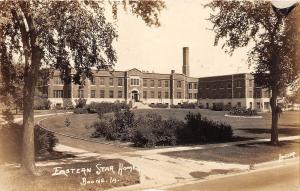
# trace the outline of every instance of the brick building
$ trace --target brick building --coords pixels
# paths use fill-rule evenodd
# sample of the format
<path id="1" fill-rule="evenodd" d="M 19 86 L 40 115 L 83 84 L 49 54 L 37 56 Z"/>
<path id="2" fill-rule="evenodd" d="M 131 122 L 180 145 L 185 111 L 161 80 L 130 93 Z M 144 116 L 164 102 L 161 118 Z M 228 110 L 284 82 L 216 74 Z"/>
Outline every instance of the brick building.
<path id="1" fill-rule="evenodd" d="M 261 109 L 268 108 L 268 99 L 269 95 L 263 89 L 254 86 L 253 77 L 249 74 L 238 74 L 223 76 L 201 78 L 189 77 L 189 51 L 188 47 L 183 47 L 183 60 L 182 73 L 177 73 L 173 70 L 168 74 L 152 73 L 141 71 L 135 68 L 127 71 L 94 70 L 93 80 L 86 80 L 84 87 L 80 88 L 80 86 L 72 84 L 68 86 L 64 85 L 60 79 L 59 72 L 55 72 L 52 78 L 46 84 L 39 86 L 43 88 L 43 92 L 47 94 L 49 100 L 55 105 L 59 105 L 63 106 L 65 100 L 70 99 L 74 103 L 76 99 L 83 98 L 87 99 L 87 103 L 94 102 L 108 102 L 123 101 L 128 103 L 130 101 L 137 102 L 141 102 L 145 104 L 156 103 L 162 103 L 174 105 L 186 102 L 197 102 L 203 104 L 210 109 L 214 103 L 221 102 L 225 104 L 229 103 L 233 105 L 238 105 L 242 107 L 249 107 Z"/>

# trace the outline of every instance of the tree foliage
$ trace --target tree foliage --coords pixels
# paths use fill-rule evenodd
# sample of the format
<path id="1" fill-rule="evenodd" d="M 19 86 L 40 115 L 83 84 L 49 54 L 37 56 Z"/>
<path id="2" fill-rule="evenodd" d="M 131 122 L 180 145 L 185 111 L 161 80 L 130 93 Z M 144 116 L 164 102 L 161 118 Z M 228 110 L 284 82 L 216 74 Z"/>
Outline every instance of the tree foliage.
<path id="1" fill-rule="evenodd" d="M 248 59 L 249 63 L 255 65 L 255 70 L 254 74 L 256 81 L 259 86 L 270 88 L 275 86 L 278 90 L 282 90 L 291 85 L 299 76 L 299 69 L 295 60 L 295 40 L 297 34 L 294 27 L 295 25 L 295 20 L 293 17 L 293 12 L 288 17 L 284 17 L 281 13 L 277 12 L 272 9 L 271 2 L 258 0 L 252 1 L 227 1 L 215 0 L 206 6 L 211 8 L 214 12 L 209 19 L 213 24 L 213 30 L 216 34 L 215 39 L 215 45 L 221 42 L 226 52 L 231 54 L 238 48 L 249 46 L 252 48 L 248 54 Z M 278 65 L 273 64 L 276 61 Z"/>

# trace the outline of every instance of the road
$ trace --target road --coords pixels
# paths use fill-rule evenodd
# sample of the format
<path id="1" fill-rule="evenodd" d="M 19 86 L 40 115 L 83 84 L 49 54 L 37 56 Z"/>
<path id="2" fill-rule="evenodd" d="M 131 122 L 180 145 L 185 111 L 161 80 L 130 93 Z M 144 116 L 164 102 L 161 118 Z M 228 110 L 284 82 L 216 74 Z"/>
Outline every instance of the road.
<path id="1" fill-rule="evenodd" d="M 255 171 L 245 174 L 236 175 L 222 178 L 186 185 L 168 189 L 170 191 L 215 191 L 219 190 L 226 191 L 241 191 L 239 190 L 248 191 L 299 191 L 300 189 L 300 168 L 299 163 L 292 163 L 292 164 L 281 166 L 266 170 L 259 170 Z"/>

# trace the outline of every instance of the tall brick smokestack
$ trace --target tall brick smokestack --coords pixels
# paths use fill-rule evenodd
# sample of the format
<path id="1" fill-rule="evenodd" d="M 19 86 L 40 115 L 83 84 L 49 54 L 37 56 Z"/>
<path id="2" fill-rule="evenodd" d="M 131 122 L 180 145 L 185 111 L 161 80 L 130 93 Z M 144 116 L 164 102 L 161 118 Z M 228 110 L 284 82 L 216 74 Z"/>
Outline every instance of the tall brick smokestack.
<path id="1" fill-rule="evenodd" d="M 183 60 L 182 73 L 186 75 L 187 76 L 191 75 L 190 74 L 189 67 L 189 48 L 187 47 L 183 47 Z"/>

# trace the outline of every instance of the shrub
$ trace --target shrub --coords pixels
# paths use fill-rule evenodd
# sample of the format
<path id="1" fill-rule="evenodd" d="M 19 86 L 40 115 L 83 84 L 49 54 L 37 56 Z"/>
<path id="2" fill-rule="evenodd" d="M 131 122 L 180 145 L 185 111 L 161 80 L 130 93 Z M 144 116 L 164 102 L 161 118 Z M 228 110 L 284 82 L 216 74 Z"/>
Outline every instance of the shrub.
<path id="1" fill-rule="evenodd" d="M 180 129 L 178 129 L 178 142 L 183 143 L 187 143 L 208 142 L 212 142 L 227 141 L 231 139 L 233 134 L 233 132 L 231 126 L 221 122 L 217 122 L 210 120 L 206 118 L 202 118 L 201 114 L 199 113 L 196 114 L 188 113 L 185 118 L 186 122 L 184 128 Z"/>
<path id="2" fill-rule="evenodd" d="M 16 124 L 15 123 L 11 124 L 3 125 L 4 126 L 0 128 L 0 160 L 10 162 L 20 162 L 20 160 L 22 149 L 22 134 L 23 130 L 22 125 Z M 35 126 L 34 132 L 35 142 L 35 152 L 36 156 L 41 155 L 48 152 L 52 152 L 54 148 L 58 141 L 54 134 L 43 129 L 38 126 Z"/>
<path id="3" fill-rule="evenodd" d="M 153 113 L 149 113 L 144 118 L 140 117 L 137 121 L 137 127 L 134 132 L 132 140 L 135 146 L 142 147 L 150 147 L 158 145 L 175 145 L 177 141 L 177 128 L 181 127 L 184 123 L 174 119 L 163 120 L 161 116 L 157 114 Z"/>
<path id="4" fill-rule="evenodd" d="M 80 98 L 78 99 L 76 99 L 75 102 L 75 108 L 84 108 L 86 105 L 86 99 Z"/>
<path id="5" fill-rule="evenodd" d="M 223 111 L 224 109 L 224 104 L 221 102 L 217 103 L 214 103 L 212 109 L 214 111 Z"/>
<path id="6" fill-rule="evenodd" d="M 191 103 L 186 102 L 176 105 L 171 105 L 171 108 L 175 108 L 188 109 L 194 109 L 198 107 L 197 103 Z"/>
<path id="7" fill-rule="evenodd" d="M 123 109 L 129 109 L 129 106 L 125 103 L 121 102 L 123 103 L 117 102 L 113 103 L 105 102 L 97 103 L 93 102 L 87 107 L 89 112 L 94 113 L 92 112 L 96 112 L 100 118 L 103 117 L 103 114 L 108 113 L 114 112 L 118 112 L 122 110 Z"/>
<path id="8" fill-rule="evenodd" d="M 34 102 L 34 109 L 37 110 L 46 110 L 50 109 L 51 103 L 51 101 L 44 97 L 35 97 Z"/>
<path id="9" fill-rule="evenodd" d="M 73 103 L 71 99 L 64 99 L 63 102 L 63 107 L 68 110 L 73 109 L 74 109 Z"/>
<path id="10" fill-rule="evenodd" d="M 90 136 L 95 138 L 98 137 L 104 137 L 108 140 L 118 140 L 127 141 L 131 140 L 132 130 L 135 126 L 134 114 L 128 109 L 127 108 L 124 112 L 120 111 L 116 112 L 113 118 L 105 117 L 100 118 L 100 119 L 92 124 L 89 128 L 91 128 L 95 129 L 94 133 Z"/>
<path id="11" fill-rule="evenodd" d="M 148 105 L 150 106 L 148 107 L 155 108 L 168 108 L 168 104 L 158 103 L 154 104 L 156 103 L 152 103 Z"/>
<path id="12" fill-rule="evenodd" d="M 230 115 L 241 116 L 256 116 L 258 115 L 257 110 L 254 110 L 250 108 L 247 109 L 242 107 L 235 107 L 231 109 L 229 113 Z"/>
<path id="13" fill-rule="evenodd" d="M 53 148 L 55 147 L 58 142 L 58 140 L 55 136 L 54 133 L 48 131 L 42 128 L 37 125 L 35 127 L 35 150 L 36 154 L 42 154 L 48 152 L 53 152 Z"/>
<path id="14" fill-rule="evenodd" d="M 88 113 L 88 112 L 87 108 L 74 108 L 73 112 L 76 114 L 84 114 Z"/>

